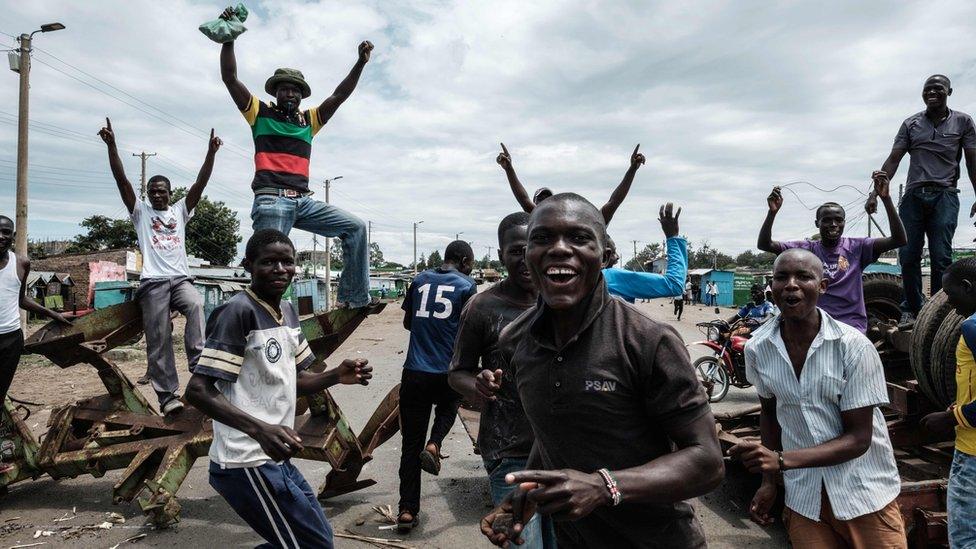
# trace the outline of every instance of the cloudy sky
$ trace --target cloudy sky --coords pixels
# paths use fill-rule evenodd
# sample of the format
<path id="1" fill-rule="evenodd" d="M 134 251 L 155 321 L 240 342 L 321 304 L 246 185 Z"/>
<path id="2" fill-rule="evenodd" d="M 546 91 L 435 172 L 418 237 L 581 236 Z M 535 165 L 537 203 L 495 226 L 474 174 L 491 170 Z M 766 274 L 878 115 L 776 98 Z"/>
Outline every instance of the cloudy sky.
<path id="1" fill-rule="evenodd" d="M 765 197 L 772 185 L 804 180 L 829 191 L 793 185 L 773 235 L 781 238 L 811 235 L 813 213 L 806 208 L 828 199 L 850 204 L 849 234 L 866 235 L 866 220 L 859 215 L 860 191 L 868 189 L 870 172 L 880 166 L 902 119 L 923 108 L 919 94 L 925 76 L 940 71 L 954 80 L 950 107 L 969 112 L 976 110 L 976 60 L 972 27 L 976 6 L 973 2 L 631 2 L 275 1 L 250 2 L 249 31 L 238 40 L 239 77 L 261 96 L 264 81 L 279 65 L 300 68 L 310 83 L 316 104 L 331 92 L 355 62 L 357 43 L 367 38 L 377 46 L 356 92 L 314 141 L 311 169 L 313 188 L 321 198 L 323 179 L 343 175 L 333 187 L 332 202 L 374 222 L 374 237 L 389 259 L 410 261 L 413 221 L 420 221 L 419 250 L 442 249 L 459 231 L 483 256 L 501 217 L 518 207 L 494 158 L 504 140 L 525 186 L 578 192 L 602 205 L 625 171 L 636 142 L 649 158 L 610 228 L 621 248 L 661 240 L 657 206 L 668 200 L 682 204 L 681 229 L 696 245 L 706 241 L 733 254 L 752 248 L 766 209 Z M 202 160 L 211 126 L 225 139 L 207 194 L 238 211 L 245 239 L 250 233 L 251 135 L 219 79 L 218 50 L 196 27 L 221 12 L 222 4 L 201 1 L 1 1 L 0 44 L 9 49 L 17 35 L 54 20 L 66 24 L 67 30 L 36 36 L 31 101 L 30 234 L 32 238 L 71 237 L 83 217 L 96 213 L 119 217 L 124 213 L 96 132 L 109 114 L 123 150 L 156 152 L 148 171 L 169 175 L 176 184 L 190 184 Z M 12 216 L 15 191 L 17 75 L 4 70 L 0 88 L 0 211 Z M 962 216 L 955 245 L 970 245 L 976 229 Z M 130 179 L 138 179 L 139 160 L 123 152 Z M 965 215 L 974 199 L 969 183 L 962 183 Z M 295 230 L 299 247 L 312 247 L 310 234 Z M 894 181 L 904 182 L 907 160 Z"/>

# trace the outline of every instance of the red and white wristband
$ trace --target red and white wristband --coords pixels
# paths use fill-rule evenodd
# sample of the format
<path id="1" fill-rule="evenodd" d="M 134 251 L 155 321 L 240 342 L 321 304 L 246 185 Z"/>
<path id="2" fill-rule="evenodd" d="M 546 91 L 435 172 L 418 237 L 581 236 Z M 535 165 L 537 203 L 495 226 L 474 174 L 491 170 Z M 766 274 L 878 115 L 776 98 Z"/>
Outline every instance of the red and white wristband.
<path id="1" fill-rule="evenodd" d="M 618 487 L 616 480 L 608 469 L 602 468 L 597 471 L 602 478 L 611 496 L 612 507 L 620 504 L 622 499 L 622 495 Z"/>

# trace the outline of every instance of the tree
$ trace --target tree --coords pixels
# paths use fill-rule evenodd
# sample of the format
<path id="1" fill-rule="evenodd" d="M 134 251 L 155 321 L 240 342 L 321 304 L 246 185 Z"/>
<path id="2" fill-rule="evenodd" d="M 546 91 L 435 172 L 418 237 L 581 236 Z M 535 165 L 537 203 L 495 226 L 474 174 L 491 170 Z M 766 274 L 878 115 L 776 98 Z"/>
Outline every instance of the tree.
<path id="1" fill-rule="evenodd" d="M 344 265 L 342 254 L 342 245 L 340 239 L 332 239 L 329 246 L 330 266 L 331 270 L 337 270 L 341 271 L 343 269 Z"/>
<path id="2" fill-rule="evenodd" d="M 379 246 L 376 242 L 371 242 L 370 245 L 369 256 L 370 254 L 370 266 L 374 268 L 379 268 L 385 265 L 383 254 Z"/>
<path id="3" fill-rule="evenodd" d="M 758 269 L 767 268 L 771 267 L 775 259 L 776 255 L 768 252 L 762 252 L 756 253 L 751 250 L 748 250 L 735 257 L 735 265 L 742 267 L 748 267 Z"/>
<path id="4" fill-rule="evenodd" d="M 421 253 L 419 260 L 416 265 L 417 272 L 418 271 L 420 271 L 427 270 L 428 266 L 427 267 L 427 262 L 424 255 L 422 254 Z"/>
<path id="5" fill-rule="evenodd" d="M 696 250 L 689 245 L 688 249 L 689 261 L 689 268 L 693 269 L 700 268 L 733 269 L 736 265 L 734 258 L 729 255 L 712 248 L 707 241 L 701 247 Z"/>
<path id="6" fill-rule="evenodd" d="M 75 236 L 71 245 L 66 249 L 66 253 L 72 253 L 89 252 L 110 249 L 132 248 L 137 247 L 137 237 L 131 221 L 127 219 L 114 219 L 101 215 L 94 215 L 84 219 L 80 224 L 87 229 L 87 234 L 80 234 Z"/>
<path id="7" fill-rule="evenodd" d="M 633 271 L 641 271 L 645 270 L 645 264 L 661 256 L 662 251 L 661 244 L 656 242 L 647 245 L 637 254 L 636 258 L 632 257 L 624 266 L 624 268 Z M 621 252 L 618 248 L 618 254 Z"/>
<path id="8" fill-rule="evenodd" d="M 194 215 L 187 225 L 186 230 L 186 245 L 187 253 L 201 258 L 215 265 L 230 265 L 236 254 L 237 245 L 242 239 L 239 233 L 240 224 L 235 212 L 225 205 L 223 201 L 212 201 L 204 195 L 200 200 L 195 209 Z M 172 203 L 185 197 L 188 189 L 180 187 L 173 191 Z"/>
<path id="9" fill-rule="evenodd" d="M 442 265 L 444 261 L 439 252 L 439 251 L 435 250 L 428 256 L 427 263 L 430 268 L 438 267 Z"/>

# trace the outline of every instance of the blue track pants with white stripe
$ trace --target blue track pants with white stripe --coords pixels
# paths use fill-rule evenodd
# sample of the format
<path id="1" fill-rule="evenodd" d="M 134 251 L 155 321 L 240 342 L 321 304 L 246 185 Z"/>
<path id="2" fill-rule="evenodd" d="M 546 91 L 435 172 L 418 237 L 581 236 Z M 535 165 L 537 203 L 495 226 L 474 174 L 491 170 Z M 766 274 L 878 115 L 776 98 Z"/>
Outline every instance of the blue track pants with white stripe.
<path id="1" fill-rule="evenodd" d="M 218 464 L 210 462 L 210 484 L 254 531 L 268 542 L 260 548 L 333 548 L 333 531 L 312 489 L 298 469 L 287 460 L 280 464 L 270 463 L 258 467 L 236 468 L 221 468 Z"/>

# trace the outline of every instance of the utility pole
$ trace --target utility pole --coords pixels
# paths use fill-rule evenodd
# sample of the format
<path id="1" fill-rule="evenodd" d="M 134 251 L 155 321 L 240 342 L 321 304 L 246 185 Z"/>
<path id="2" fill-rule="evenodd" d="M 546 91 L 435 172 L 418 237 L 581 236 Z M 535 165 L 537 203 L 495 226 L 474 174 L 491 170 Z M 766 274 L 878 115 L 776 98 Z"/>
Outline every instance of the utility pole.
<path id="1" fill-rule="evenodd" d="M 147 153 L 144 151 L 138 154 L 132 152 L 132 156 L 136 157 L 140 157 L 141 161 L 140 197 L 140 200 L 144 200 L 146 193 L 146 163 L 148 157 L 156 156 L 158 153 Z"/>
<path id="2" fill-rule="evenodd" d="M 418 225 L 423 223 L 423 221 L 413 222 L 413 271 L 415 276 L 417 272 L 417 229 Z"/>
<path id="3" fill-rule="evenodd" d="M 490 268 L 491 256 L 491 252 L 493 251 L 494 247 L 490 245 L 485 245 L 486 251 L 486 258 L 485 269 Z"/>
<path id="4" fill-rule="evenodd" d="M 65 29 L 64 25 L 60 23 L 49 23 L 42 26 L 29 34 L 24 33 L 19 36 L 19 56 L 16 69 L 11 65 L 11 70 L 19 73 L 18 134 L 17 147 L 15 217 L 16 230 L 14 246 L 17 252 L 26 256 L 28 252 L 28 146 L 29 120 L 29 80 L 31 64 L 32 36 L 38 32 L 49 32 Z M 27 317 L 25 311 L 21 310 L 21 322 L 22 328 L 26 328 Z"/>
<path id="5" fill-rule="evenodd" d="M 312 270 L 312 278 L 317 280 L 317 235 L 313 234 L 313 244 L 312 265 L 313 269 Z"/>
<path id="6" fill-rule="evenodd" d="M 367 245 L 367 259 L 368 267 L 372 266 L 371 265 L 371 257 L 372 259 L 371 248 L 372 241 L 371 239 L 372 221 L 368 220 Z"/>
<path id="7" fill-rule="evenodd" d="M 463 230 L 462 232 L 455 233 L 455 240 L 460 240 L 460 238 L 459 238 L 461 234 L 464 234 Z"/>
<path id="8" fill-rule="evenodd" d="M 330 310 L 332 308 L 331 287 L 331 238 L 327 237 L 326 236 L 324 250 L 325 248 L 325 265 L 327 288 L 327 292 Z M 325 179 L 325 203 L 330 205 L 330 188 L 332 182 L 342 178 L 342 175 L 331 178 Z"/>
<path id="9" fill-rule="evenodd" d="M 633 245 L 634 263 L 635 263 L 634 268 L 635 272 L 639 267 L 643 272 L 643 267 L 639 262 L 637 256 L 637 242 L 639 241 L 634 240 L 632 241 Z"/>

